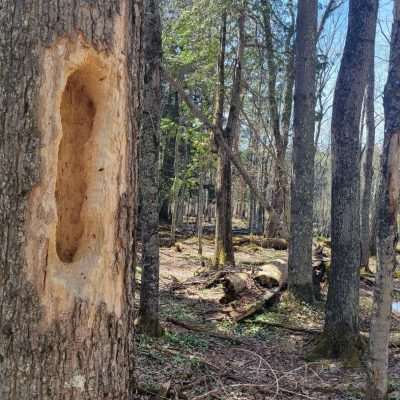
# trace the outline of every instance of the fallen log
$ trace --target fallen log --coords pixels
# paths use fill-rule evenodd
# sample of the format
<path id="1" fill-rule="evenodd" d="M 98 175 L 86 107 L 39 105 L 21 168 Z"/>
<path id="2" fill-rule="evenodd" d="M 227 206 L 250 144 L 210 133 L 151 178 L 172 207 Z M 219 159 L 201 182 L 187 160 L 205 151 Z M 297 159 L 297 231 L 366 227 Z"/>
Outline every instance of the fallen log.
<path id="1" fill-rule="evenodd" d="M 279 259 L 271 262 L 267 264 L 260 266 L 258 271 L 255 273 L 254 280 L 259 284 L 264 287 L 269 288 L 277 287 L 282 288 L 287 286 L 288 272 L 288 266 L 286 261 Z"/>
<path id="2" fill-rule="evenodd" d="M 278 290 L 267 290 L 260 300 L 259 299 L 252 303 L 250 303 L 240 311 L 234 310 L 230 313 L 230 317 L 236 322 L 239 322 L 253 315 L 264 308 L 267 302 L 271 300 L 280 294 Z"/>
<path id="3" fill-rule="evenodd" d="M 244 272 L 239 272 L 237 273 L 231 273 L 225 276 L 222 282 L 225 295 L 234 298 L 238 297 L 240 293 L 241 293 L 252 286 L 252 280 L 249 274 Z"/>
<path id="4" fill-rule="evenodd" d="M 235 344 L 248 344 L 248 341 L 235 336 L 231 336 L 208 329 L 203 325 L 192 324 L 188 322 L 182 321 L 172 318 L 167 318 L 166 321 L 180 327 L 207 335 L 218 339 L 225 340 L 229 341 Z"/>
<path id="5" fill-rule="evenodd" d="M 283 329 L 298 333 L 299 333 L 313 334 L 311 335 L 323 333 L 322 332 L 321 330 L 295 326 L 283 324 L 284 323 L 280 323 L 265 321 L 251 321 L 252 324 L 271 326 L 272 327 Z"/>
<path id="6" fill-rule="evenodd" d="M 271 248 L 277 250 L 287 250 L 288 248 L 288 242 L 286 239 L 280 238 L 264 238 L 256 242 L 262 247 L 265 248 Z"/>

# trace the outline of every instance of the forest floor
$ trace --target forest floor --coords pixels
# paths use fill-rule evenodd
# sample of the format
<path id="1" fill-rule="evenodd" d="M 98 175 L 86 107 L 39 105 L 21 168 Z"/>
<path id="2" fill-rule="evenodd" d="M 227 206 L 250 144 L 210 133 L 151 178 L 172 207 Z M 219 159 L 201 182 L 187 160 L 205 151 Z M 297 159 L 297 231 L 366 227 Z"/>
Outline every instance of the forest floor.
<path id="1" fill-rule="evenodd" d="M 143 335 L 137 335 L 137 378 L 139 390 L 137 399 L 226 400 L 297 399 L 332 399 L 351 400 L 362 399 L 366 380 L 365 367 L 347 368 L 339 361 L 331 360 L 306 361 L 313 346 L 317 330 L 322 330 L 324 318 L 324 303 L 320 302 L 312 307 L 297 302 L 283 292 L 278 301 L 248 318 L 236 323 L 224 311 L 227 307 L 219 302 L 224 293 L 220 284 L 209 287 L 205 283 L 207 265 L 213 253 L 213 242 L 210 236 L 203 241 L 203 258 L 197 254 L 197 238 L 190 238 L 180 241 L 179 247 L 161 248 L 160 297 L 162 324 L 165 330 L 164 335 L 156 340 Z M 287 252 L 264 248 L 251 244 L 236 246 L 235 253 L 237 268 L 243 270 L 277 259 L 287 260 Z M 366 282 L 362 280 L 360 294 L 360 325 L 362 331 L 368 332 L 373 288 Z M 400 348 L 392 347 L 390 355 L 391 399 L 400 399 Z M 400 332 L 400 314 L 393 313 L 393 331 Z M 400 289 L 400 280 L 396 280 L 396 287 Z M 323 296 L 327 295 L 324 287 Z"/>

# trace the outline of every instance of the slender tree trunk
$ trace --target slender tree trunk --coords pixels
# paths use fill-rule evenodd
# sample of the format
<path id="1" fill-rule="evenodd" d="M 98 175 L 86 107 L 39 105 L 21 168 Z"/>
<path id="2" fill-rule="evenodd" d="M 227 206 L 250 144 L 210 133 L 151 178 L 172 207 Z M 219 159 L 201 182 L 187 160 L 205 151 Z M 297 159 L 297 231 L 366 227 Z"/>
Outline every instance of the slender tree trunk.
<path id="1" fill-rule="evenodd" d="M 198 253 L 201 257 L 203 253 L 203 228 L 204 218 L 205 196 L 204 186 L 205 176 L 205 172 L 201 170 L 199 180 L 198 208 L 197 213 L 197 223 L 198 245 Z"/>
<path id="2" fill-rule="evenodd" d="M 144 93 L 142 127 L 140 142 L 140 163 L 139 167 L 140 201 L 140 221 L 142 248 L 142 272 L 139 317 L 138 315 L 137 325 L 140 331 L 152 336 L 159 336 L 160 332 L 159 317 L 159 236 L 158 232 L 159 218 L 159 201 L 158 197 L 159 183 L 159 169 L 158 165 L 160 136 L 160 108 L 161 104 L 160 83 L 161 39 L 161 28 L 159 0 L 144 0 L 144 27 L 143 34 L 145 67 L 144 80 Z"/>
<path id="3" fill-rule="evenodd" d="M 222 266 L 228 264 L 234 265 L 234 254 L 232 240 L 232 209 L 231 205 L 232 193 L 232 183 L 231 162 L 229 158 L 223 150 L 219 147 L 218 154 L 217 185 L 216 186 L 217 201 L 216 214 L 216 228 L 215 251 L 215 266 Z M 226 141 L 231 146 L 231 142 Z"/>
<path id="4" fill-rule="evenodd" d="M 396 264 L 395 259 L 395 246 L 397 234 L 397 221 L 400 184 L 400 102 L 398 95 L 400 72 L 400 0 L 394 0 L 394 19 L 392 27 L 391 47 L 388 78 L 384 93 L 385 133 L 382 160 L 377 212 L 377 262 L 376 285 L 374 293 L 374 307 L 372 317 L 369 347 L 370 353 L 367 395 L 367 400 L 383 400 L 387 398 L 388 386 L 388 364 L 393 282 L 393 272 Z"/>
<path id="5" fill-rule="evenodd" d="M 234 255 L 232 241 L 232 228 L 231 191 L 232 187 L 231 168 L 231 161 L 219 144 L 215 137 L 216 147 L 217 147 L 218 161 L 216 183 L 216 217 L 215 248 L 214 263 L 216 267 L 228 264 L 234 264 Z M 222 128 L 223 124 L 224 99 L 225 95 L 225 57 L 226 45 L 227 23 L 227 16 L 224 10 L 222 17 L 222 21 L 220 37 L 220 49 L 218 65 L 218 87 L 216 103 L 215 125 L 221 129 L 224 139 L 230 148 L 232 147 L 232 139 L 227 131 Z"/>
<path id="6" fill-rule="evenodd" d="M 377 217 L 378 199 L 378 195 L 379 179 L 376 180 L 372 209 L 371 222 L 371 223 L 369 235 L 369 252 L 370 256 L 376 256 L 377 252 L 376 244 L 377 230 Z"/>
<path id="7" fill-rule="evenodd" d="M 139 0 L 122 0 L 79 2 L 68 0 L 27 2 L 11 0 L 2 0 L 0 10 L 0 174 L 1 178 L 0 201 L 0 361 L 0 396 L 1 400 L 133 399 L 134 381 L 133 322 L 135 187 L 136 138 L 141 100 L 141 19 L 142 5 Z"/>
<path id="8" fill-rule="evenodd" d="M 364 188 L 362 196 L 361 211 L 361 230 L 360 234 L 361 238 L 361 259 L 360 266 L 368 268 L 370 250 L 369 252 L 370 224 L 370 215 L 372 192 L 373 170 L 373 160 L 375 144 L 375 109 L 374 105 L 375 99 L 375 87 L 374 58 L 373 56 L 369 69 L 368 83 L 365 103 L 366 115 L 367 142 L 366 147 L 366 154 L 364 166 Z"/>
<path id="9" fill-rule="evenodd" d="M 273 36 L 271 20 L 272 18 L 272 8 L 270 0 L 261 0 L 263 10 L 263 14 L 265 45 L 267 53 L 268 75 L 268 102 L 271 128 L 274 140 L 275 150 L 274 168 L 271 203 L 268 209 L 269 217 L 266 229 L 268 237 L 288 237 L 288 232 L 286 216 L 287 186 L 286 155 L 292 108 L 294 76 L 293 66 L 294 60 L 292 41 L 294 30 L 294 22 L 293 20 L 287 35 L 285 46 L 285 53 L 289 55 L 286 64 L 285 75 L 286 85 L 285 90 L 282 120 L 280 122 L 278 107 L 276 83 L 277 77 L 276 53 L 273 42 Z M 293 6 L 293 2 L 289 0 L 288 6 L 290 12 Z"/>
<path id="10" fill-rule="evenodd" d="M 159 188 L 159 197 L 160 211 L 159 216 L 160 222 L 167 223 L 172 223 L 171 210 L 171 191 L 174 179 L 175 147 L 176 138 L 178 134 L 178 129 L 177 127 L 174 135 L 166 135 L 165 144 L 163 151 L 164 156 L 163 157 L 161 172 L 161 176 Z M 179 122 L 180 109 L 179 104 L 179 97 L 178 93 L 169 88 L 168 103 L 166 107 L 166 112 L 164 116 L 170 119 L 178 126 Z"/>
<path id="11" fill-rule="evenodd" d="M 369 66 L 373 57 L 373 49 L 375 38 L 378 0 L 349 0 L 349 21 L 345 47 L 334 95 L 332 122 L 332 194 L 331 224 L 332 242 L 332 264 L 326 309 L 325 334 L 329 354 L 335 357 L 354 357 L 357 352 L 359 341 L 359 298 L 360 234 L 360 150 L 359 131 L 362 101 L 368 78 Z"/>
<path id="12" fill-rule="evenodd" d="M 235 263 L 232 239 L 232 183 L 231 158 L 228 153 L 224 150 L 222 143 L 216 138 L 218 153 L 217 194 L 217 214 L 214 263 L 216 267 Z M 241 91 L 242 67 L 244 48 L 244 31 L 245 13 L 242 9 L 239 19 L 239 43 L 237 52 L 237 56 L 231 93 L 230 106 L 226 127 L 222 131 L 223 135 L 222 139 L 228 146 L 231 150 L 234 142 L 234 136 L 237 131 L 241 106 Z M 226 14 L 225 16 L 221 36 L 221 54 L 225 54 L 226 26 Z M 221 117 L 218 117 L 218 126 L 221 126 Z M 223 108 L 218 107 L 218 112 L 222 112 Z M 222 60 L 219 65 L 222 67 Z"/>
<path id="13" fill-rule="evenodd" d="M 181 182 L 179 178 L 180 168 L 180 154 L 179 150 L 180 146 L 180 135 L 178 132 L 175 139 L 174 160 L 174 182 L 171 189 L 171 239 L 174 244 L 176 240 L 176 232 L 178 221 L 178 211 L 179 201 L 181 189 Z"/>
<path id="14" fill-rule="evenodd" d="M 317 9 L 317 0 L 299 0 L 298 6 L 296 46 L 296 77 L 294 107 L 293 169 L 291 193 L 290 232 L 289 261 L 289 273 L 288 278 L 290 291 L 303 300 L 309 302 L 313 302 L 312 259 L 313 215 L 314 171 L 314 159 L 315 149 L 314 145 L 315 113 L 316 67 L 316 41 L 318 14 Z"/>

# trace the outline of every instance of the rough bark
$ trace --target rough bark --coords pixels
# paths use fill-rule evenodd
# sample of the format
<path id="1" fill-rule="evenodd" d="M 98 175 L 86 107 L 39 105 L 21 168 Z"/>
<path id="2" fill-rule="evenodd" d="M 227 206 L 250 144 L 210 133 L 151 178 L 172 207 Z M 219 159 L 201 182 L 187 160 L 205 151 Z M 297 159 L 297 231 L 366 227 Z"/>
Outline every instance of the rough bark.
<path id="1" fill-rule="evenodd" d="M 377 269 L 376 280 L 369 346 L 370 350 L 367 397 L 368 400 L 383 400 L 387 398 L 388 384 L 388 363 L 391 317 L 393 281 L 393 273 L 395 266 L 395 245 L 397 233 L 397 221 L 399 193 L 400 141 L 400 101 L 398 95 L 398 85 L 400 78 L 400 0 L 395 0 L 394 5 L 394 18 L 392 29 L 391 47 L 388 79 L 385 87 L 384 96 L 385 129 L 377 212 Z"/>
<path id="2" fill-rule="evenodd" d="M 158 206 L 159 174 L 158 162 L 159 158 L 160 128 L 160 111 L 161 101 L 160 86 L 161 38 L 160 4 L 158 0 L 144 0 L 144 24 L 143 35 L 145 68 L 144 77 L 143 112 L 140 146 L 139 182 L 140 188 L 140 221 L 142 248 L 142 272 L 139 314 L 137 324 L 140 331 L 152 336 L 159 336 L 160 332 L 159 317 L 159 236 L 158 232 L 159 218 Z"/>
<path id="3" fill-rule="evenodd" d="M 303 300 L 309 302 L 313 302 L 312 259 L 313 217 L 314 171 L 314 156 L 315 152 L 314 141 L 315 117 L 316 65 L 316 43 L 318 12 L 316 0 L 299 0 L 297 19 L 296 54 L 294 112 L 293 165 L 291 193 L 290 232 L 289 261 L 289 290 Z"/>
<path id="4" fill-rule="evenodd" d="M 377 15 L 377 0 L 349 0 L 349 20 L 345 46 L 335 90 L 331 130 L 332 134 L 332 205 L 331 213 L 332 262 L 326 310 L 326 317 L 324 330 L 329 354 L 335 357 L 353 356 L 359 340 L 359 322 L 358 318 L 359 306 L 360 224 L 360 150 L 359 131 L 362 101 L 367 82 L 370 60 L 373 54 L 371 50 L 374 45 Z"/>
<path id="5" fill-rule="evenodd" d="M 0 398 L 6 400 L 29 400 L 133 398 L 134 383 L 133 322 L 135 192 L 137 115 L 140 115 L 141 33 L 142 6 L 140 0 L 80 1 L 64 0 L 54 1 L 44 0 L 26 1 L 2 0 L 0 10 L 0 212 Z M 66 185 L 71 185 L 71 190 L 60 196 Z"/>
<path id="6" fill-rule="evenodd" d="M 370 214 L 372 194 L 373 168 L 373 160 L 375 144 L 375 109 L 374 105 L 375 101 L 375 89 L 374 56 L 372 56 L 369 68 L 368 83 L 365 101 L 367 138 L 366 153 L 364 167 L 364 186 L 362 195 L 361 212 L 361 225 L 360 240 L 361 255 L 360 266 L 368 268 L 369 263 L 370 245 Z"/>

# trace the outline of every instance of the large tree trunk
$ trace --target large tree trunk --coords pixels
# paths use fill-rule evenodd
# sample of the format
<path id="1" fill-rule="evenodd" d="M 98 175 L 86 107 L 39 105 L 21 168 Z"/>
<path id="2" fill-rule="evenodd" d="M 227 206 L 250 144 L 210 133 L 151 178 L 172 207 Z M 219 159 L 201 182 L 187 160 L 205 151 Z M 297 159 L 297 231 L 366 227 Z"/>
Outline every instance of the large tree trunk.
<path id="1" fill-rule="evenodd" d="M 141 2 L 137 0 L 123 0 L 80 2 L 69 0 L 24 2 L 12 0 L 2 0 L 0 10 L 0 174 L 2 178 L 0 196 L 0 398 L 5 400 L 106 399 L 133 399 L 134 380 L 133 325 L 135 183 L 136 137 L 140 112 L 141 42 Z"/>
<path id="2" fill-rule="evenodd" d="M 387 377 L 390 332 L 393 282 L 393 273 L 395 266 L 395 251 L 394 247 L 397 234 L 397 221 L 400 180 L 399 170 L 400 164 L 400 101 L 398 95 L 398 85 L 400 78 L 400 0 L 395 0 L 395 4 L 388 78 L 384 94 L 385 132 L 377 210 L 377 264 L 376 285 L 374 293 L 374 306 L 372 317 L 370 339 L 370 356 L 368 380 L 367 399 L 372 400 L 383 400 L 387 398 L 388 384 L 388 375 Z"/>
<path id="3" fill-rule="evenodd" d="M 313 216 L 314 170 L 314 155 L 315 151 L 314 142 L 316 71 L 316 60 L 317 10 L 317 0 L 299 0 L 298 6 L 297 23 L 296 52 L 294 114 L 293 163 L 293 172 L 291 188 L 290 238 L 289 255 L 289 290 L 303 300 L 313 302 L 312 260 Z"/>
<path id="4" fill-rule="evenodd" d="M 139 167 L 140 199 L 140 221 L 142 248 L 142 273 L 139 318 L 137 324 L 140 331 L 152 336 L 160 335 L 159 316 L 159 236 L 158 232 L 159 218 L 158 204 L 159 176 L 159 169 L 158 165 L 160 136 L 160 108 L 161 104 L 160 83 L 161 41 L 161 28 L 159 0 L 144 0 L 144 29 L 143 33 L 145 67 L 144 82 L 144 94 L 142 128 L 140 140 L 140 163 Z"/>
<path id="5" fill-rule="evenodd" d="M 326 309 L 325 336 L 328 342 L 327 347 L 329 354 L 335 357 L 353 356 L 358 347 L 359 335 L 359 277 L 360 255 L 360 148 L 359 131 L 362 101 L 367 82 L 369 66 L 373 55 L 377 15 L 377 0 L 349 0 L 349 21 L 345 47 L 334 95 L 332 122 L 332 194 L 331 222 L 332 242 L 332 264 Z"/>
<path id="6" fill-rule="evenodd" d="M 361 244 L 361 256 L 360 265 L 367 268 L 369 263 L 370 245 L 370 215 L 372 192 L 373 170 L 373 161 L 375 142 L 375 109 L 374 105 L 375 101 L 375 78 L 374 67 L 375 69 L 374 56 L 370 61 L 367 91 L 365 103 L 366 115 L 367 140 L 366 149 L 366 156 L 364 166 L 364 187 L 362 196 L 361 211 L 361 230 L 360 234 Z"/>

